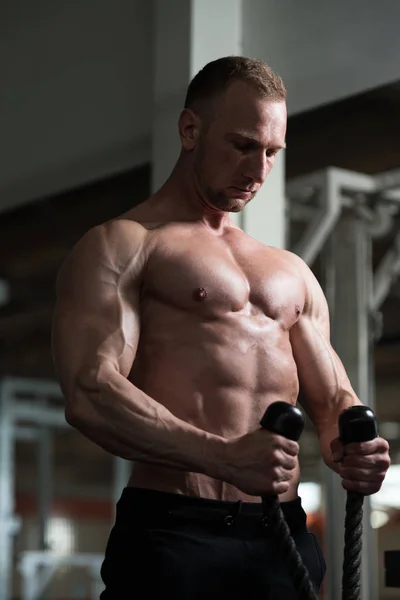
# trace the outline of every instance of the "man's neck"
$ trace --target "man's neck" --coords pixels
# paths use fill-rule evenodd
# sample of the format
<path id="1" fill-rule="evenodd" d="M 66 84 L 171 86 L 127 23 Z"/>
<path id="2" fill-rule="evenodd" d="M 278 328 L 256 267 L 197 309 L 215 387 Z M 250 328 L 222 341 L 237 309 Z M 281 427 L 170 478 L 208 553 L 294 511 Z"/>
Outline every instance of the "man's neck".
<path id="1" fill-rule="evenodd" d="M 182 164 L 178 162 L 168 179 L 154 195 L 153 200 L 161 208 L 163 213 L 168 213 L 175 220 L 201 221 L 211 230 L 216 233 L 220 233 L 227 227 L 231 226 L 229 213 L 214 208 L 208 205 L 206 200 L 202 196 L 197 187 L 194 179 L 189 168 L 184 169 Z"/>

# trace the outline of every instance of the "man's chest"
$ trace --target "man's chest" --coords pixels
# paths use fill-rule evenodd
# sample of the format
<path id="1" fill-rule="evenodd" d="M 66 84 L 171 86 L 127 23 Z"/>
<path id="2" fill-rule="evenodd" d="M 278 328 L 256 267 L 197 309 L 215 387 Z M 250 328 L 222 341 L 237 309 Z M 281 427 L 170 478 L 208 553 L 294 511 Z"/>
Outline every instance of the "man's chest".
<path id="1" fill-rule="evenodd" d="M 241 313 L 280 321 L 284 328 L 291 328 L 304 307 L 304 287 L 296 271 L 282 258 L 278 257 L 278 252 L 253 241 L 249 243 L 236 243 L 209 235 L 194 235 L 193 237 L 179 236 L 166 242 L 162 240 L 156 245 L 149 261 L 144 287 L 146 295 L 155 297 L 159 300 L 180 309 L 198 314 L 205 318 L 217 318 L 226 313 Z"/>

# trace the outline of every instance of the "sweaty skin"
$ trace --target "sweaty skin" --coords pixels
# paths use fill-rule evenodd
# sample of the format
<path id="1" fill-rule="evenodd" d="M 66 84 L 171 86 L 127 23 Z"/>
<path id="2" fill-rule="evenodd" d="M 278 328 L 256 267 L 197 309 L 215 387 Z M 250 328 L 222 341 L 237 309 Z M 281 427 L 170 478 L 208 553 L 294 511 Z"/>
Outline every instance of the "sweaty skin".
<path id="1" fill-rule="evenodd" d="M 326 301 L 318 282 L 300 258 L 287 251 L 269 247 L 253 239 L 232 223 L 228 212 L 242 210 L 257 192 L 271 168 L 277 151 L 284 146 L 285 107 L 256 96 L 251 90 L 235 83 L 226 95 L 219 118 L 204 130 L 200 119 L 189 111 L 183 111 L 179 124 L 183 153 L 174 174 L 158 193 L 121 217 L 90 230 L 76 245 L 59 272 L 53 330 L 53 356 L 66 403 L 66 420 L 103 449 L 134 462 L 129 485 L 214 499 L 259 501 L 261 495 L 275 493 L 284 501 L 297 497 L 299 479 L 298 444 L 260 429 L 259 422 L 269 404 L 280 399 L 295 405 L 300 389 L 303 406 L 317 430 L 324 462 L 341 473 L 348 489 L 368 493 L 378 491 L 389 463 L 385 440 L 354 445 L 348 464 L 337 441 L 333 457 L 330 443 L 337 438 L 337 417 L 344 408 L 360 403 L 329 340 L 329 316 Z"/>

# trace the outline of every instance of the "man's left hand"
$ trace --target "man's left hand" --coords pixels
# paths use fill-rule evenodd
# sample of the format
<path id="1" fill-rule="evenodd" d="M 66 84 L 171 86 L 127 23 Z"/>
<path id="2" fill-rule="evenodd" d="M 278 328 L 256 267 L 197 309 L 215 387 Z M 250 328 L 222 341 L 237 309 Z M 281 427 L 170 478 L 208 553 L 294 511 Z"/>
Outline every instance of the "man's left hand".
<path id="1" fill-rule="evenodd" d="M 357 492 L 364 495 L 370 495 L 379 491 L 391 463 L 389 453 L 389 445 L 387 441 L 380 436 L 370 441 L 359 443 L 349 443 L 344 446 L 338 438 L 332 440 L 330 446 L 333 460 L 337 465 L 338 472 L 342 479 L 342 486 L 348 491 Z"/>

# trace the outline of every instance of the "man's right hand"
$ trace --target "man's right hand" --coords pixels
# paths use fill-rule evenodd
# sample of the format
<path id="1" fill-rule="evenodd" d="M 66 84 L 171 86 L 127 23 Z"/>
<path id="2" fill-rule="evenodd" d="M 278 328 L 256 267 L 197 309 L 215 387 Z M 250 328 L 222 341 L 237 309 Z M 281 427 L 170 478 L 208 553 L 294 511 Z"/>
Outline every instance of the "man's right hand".
<path id="1" fill-rule="evenodd" d="M 227 472 L 226 480 L 247 494 L 256 496 L 279 495 L 283 494 L 288 490 L 298 464 L 297 458 L 299 451 L 298 443 L 262 429 L 228 441 L 226 445 L 225 464 Z"/>

